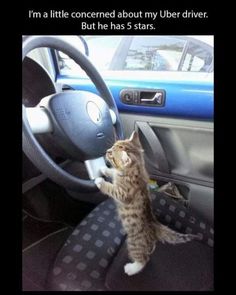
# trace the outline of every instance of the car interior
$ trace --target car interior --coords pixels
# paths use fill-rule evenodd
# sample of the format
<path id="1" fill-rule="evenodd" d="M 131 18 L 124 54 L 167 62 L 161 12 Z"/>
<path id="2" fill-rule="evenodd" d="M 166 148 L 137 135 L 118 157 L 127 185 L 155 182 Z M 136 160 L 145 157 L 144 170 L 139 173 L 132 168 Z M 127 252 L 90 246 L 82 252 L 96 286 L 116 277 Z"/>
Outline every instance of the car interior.
<path id="1" fill-rule="evenodd" d="M 22 291 L 214 291 L 214 185 L 213 139 L 214 133 L 213 110 L 213 47 L 196 37 L 190 36 L 137 36 L 100 36 L 74 36 L 73 40 L 66 36 L 22 36 L 22 238 Z M 109 164 L 104 157 L 106 152 L 117 139 L 128 138 L 135 129 L 138 133 L 145 154 L 145 163 L 150 179 L 149 186 L 154 212 L 161 223 L 180 233 L 198 234 L 199 240 L 176 245 L 158 243 L 156 249 L 144 270 L 132 277 L 124 273 L 124 266 L 129 260 L 126 244 L 126 235 L 117 214 L 115 201 L 100 192 L 94 182 L 95 178 L 100 176 L 100 168 Z M 106 68 L 98 70 L 99 66 L 104 61 Z M 111 49 L 112 41 L 116 49 Z M 107 59 L 111 60 L 107 67 Z M 104 43 L 106 38 L 110 43 Z"/>

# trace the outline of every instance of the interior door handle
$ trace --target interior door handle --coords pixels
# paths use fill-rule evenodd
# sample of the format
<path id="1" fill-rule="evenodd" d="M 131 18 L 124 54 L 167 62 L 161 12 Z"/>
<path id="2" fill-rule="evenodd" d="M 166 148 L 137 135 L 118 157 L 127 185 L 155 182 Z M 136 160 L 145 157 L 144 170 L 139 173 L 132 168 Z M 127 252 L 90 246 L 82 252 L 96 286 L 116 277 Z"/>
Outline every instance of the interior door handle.
<path id="1" fill-rule="evenodd" d="M 122 103 L 130 105 L 148 106 L 153 107 L 164 107 L 165 103 L 166 93 L 164 89 L 152 89 L 130 88 L 128 89 L 122 89 L 120 93 L 120 96 Z"/>
<path id="2" fill-rule="evenodd" d="M 161 96 L 162 98 L 162 93 L 158 92 L 151 98 L 141 98 L 141 102 L 153 102 L 157 99 L 158 100 Z"/>

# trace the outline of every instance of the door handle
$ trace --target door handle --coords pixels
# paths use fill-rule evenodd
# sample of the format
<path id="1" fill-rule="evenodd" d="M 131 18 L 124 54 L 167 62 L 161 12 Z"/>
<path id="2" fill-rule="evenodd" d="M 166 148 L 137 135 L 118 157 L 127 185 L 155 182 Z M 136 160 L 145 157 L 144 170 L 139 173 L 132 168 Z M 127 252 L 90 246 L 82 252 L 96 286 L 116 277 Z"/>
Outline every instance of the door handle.
<path id="1" fill-rule="evenodd" d="M 158 92 L 151 98 L 141 98 L 141 102 L 154 102 L 156 99 L 157 103 L 161 103 L 160 98 L 162 97 L 163 93 Z"/>
<path id="2" fill-rule="evenodd" d="M 120 93 L 120 97 L 122 102 L 126 104 L 133 105 L 145 106 L 156 107 L 164 107 L 165 103 L 165 101 L 166 93 L 164 89 L 142 89 L 136 88 L 138 89 L 129 88 L 131 89 L 122 89 Z"/>

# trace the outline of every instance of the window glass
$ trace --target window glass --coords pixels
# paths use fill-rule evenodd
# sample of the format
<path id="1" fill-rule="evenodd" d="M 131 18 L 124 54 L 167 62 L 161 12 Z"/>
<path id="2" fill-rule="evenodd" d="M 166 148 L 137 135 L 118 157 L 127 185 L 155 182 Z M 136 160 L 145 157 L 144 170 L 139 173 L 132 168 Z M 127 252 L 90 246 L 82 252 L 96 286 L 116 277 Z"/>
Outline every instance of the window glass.
<path id="1" fill-rule="evenodd" d="M 183 64 L 181 71 L 186 71 L 201 72 L 205 72 L 209 71 L 211 66 L 212 66 L 213 56 L 213 50 L 206 50 L 205 46 L 200 45 L 197 43 L 189 42 L 189 43 L 186 55 Z"/>
<path id="2" fill-rule="evenodd" d="M 127 57 L 125 61 L 124 70 L 137 70 L 160 71 L 177 71 L 181 58 L 182 54 L 186 41 L 177 38 L 161 36 L 158 37 L 155 36 L 151 37 L 134 37 L 134 38 L 128 51 Z"/>
<path id="3" fill-rule="evenodd" d="M 122 38 L 121 36 L 86 36 L 85 39 L 87 43 L 89 50 L 89 58 L 92 63 L 101 71 L 108 70 L 112 59 L 119 44 Z M 80 67 L 71 59 L 66 55 L 59 51 L 59 62 L 60 72 L 63 74 L 78 73 L 82 71 Z M 78 44 L 80 41 L 78 38 Z"/>
<path id="4" fill-rule="evenodd" d="M 96 68 L 100 71 L 139 71 L 164 71 L 205 72 L 212 71 L 213 59 L 213 36 L 183 36 L 83 36 L 89 48 L 89 58 Z M 84 73 L 80 67 L 70 58 L 61 52 L 58 52 L 59 62 L 58 61 L 61 74 L 75 74 L 80 75 Z M 81 40 L 76 36 L 66 36 L 83 52 L 85 52 Z"/>

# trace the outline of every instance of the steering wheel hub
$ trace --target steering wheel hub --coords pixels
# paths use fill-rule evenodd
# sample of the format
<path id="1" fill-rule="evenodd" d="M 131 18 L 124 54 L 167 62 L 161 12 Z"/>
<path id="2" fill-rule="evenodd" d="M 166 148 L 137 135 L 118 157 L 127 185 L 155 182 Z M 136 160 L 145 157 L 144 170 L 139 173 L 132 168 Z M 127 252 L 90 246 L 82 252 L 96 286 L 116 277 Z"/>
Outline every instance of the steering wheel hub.
<path id="1" fill-rule="evenodd" d="M 57 143 L 74 159 L 82 161 L 100 157 L 104 155 L 106 151 L 114 141 L 114 137 L 113 126 L 108 105 L 98 95 L 85 91 L 69 91 L 51 95 L 43 99 L 40 104 L 41 107 L 45 107 L 50 115 L 53 125 L 53 135 Z"/>
<path id="2" fill-rule="evenodd" d="M 102 116 L 98 106 L 93 102 L 89 101 L 87 104 L 87 112 L 92 121 L 96 124 L 100 124 L 102 120 Z"/>

